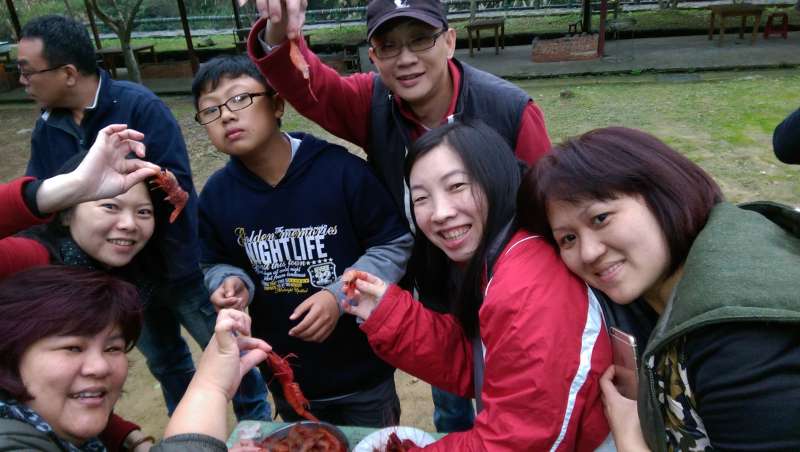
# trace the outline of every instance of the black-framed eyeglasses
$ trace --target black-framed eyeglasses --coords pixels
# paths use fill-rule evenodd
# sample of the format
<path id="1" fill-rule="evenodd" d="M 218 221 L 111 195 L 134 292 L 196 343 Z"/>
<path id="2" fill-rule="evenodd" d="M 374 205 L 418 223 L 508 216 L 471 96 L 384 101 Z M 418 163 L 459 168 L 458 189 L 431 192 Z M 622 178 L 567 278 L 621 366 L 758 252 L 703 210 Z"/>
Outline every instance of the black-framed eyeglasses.
<path id="1" fill-rule="evenodd" d="M 21 66 L 17 66 L 20 76 L 26 81 L 30 81 L 30 78 L 34 75 L 54 71 L 61 68 L 66 66 L 68 64 L 61 64 L 47 69 L 31 71 L 25 71 Z"/>
<path id="2" fill-rule="evenodd" d="M 429 35 L 416 37 L 408 41 L 400 43 L 394 42 L 385 42 L 372 47 L 376 57 L 380 59 L 387 59 L 397 57 L 402 52 L 402 48 L 405 47 L 415 53 L 423 52 L 435 46 L 437 38 L 448 30 L 444 29 Z"/>
<path id="3" fill-rule="evenodd" d="M 199 124 L 204 125 L 208 124 L 220 118 L 222 114 L 222 107 L 226 106 L 230 112 L 241 110 L 246 108 L 253 104 L 253 97 L 266 96 L 273 94 L 268 92 L 260 92 L 258 93 L 243 93 L 235 95 L 222 104 L 205 108 L 197 112 L 195 116 L 195 119 Z"/>

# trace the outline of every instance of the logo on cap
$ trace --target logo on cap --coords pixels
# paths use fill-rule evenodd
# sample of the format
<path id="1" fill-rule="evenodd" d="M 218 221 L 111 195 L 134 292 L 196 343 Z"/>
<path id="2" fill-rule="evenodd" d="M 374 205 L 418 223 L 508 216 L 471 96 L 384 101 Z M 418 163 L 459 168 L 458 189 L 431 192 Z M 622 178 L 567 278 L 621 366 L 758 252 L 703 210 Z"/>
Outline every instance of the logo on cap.
<path id="1" fill-rule="evenodd" d="M 408 8 L 409 6 L 407 0 L 394 0 L 394 1 L 396 8 Z"/>

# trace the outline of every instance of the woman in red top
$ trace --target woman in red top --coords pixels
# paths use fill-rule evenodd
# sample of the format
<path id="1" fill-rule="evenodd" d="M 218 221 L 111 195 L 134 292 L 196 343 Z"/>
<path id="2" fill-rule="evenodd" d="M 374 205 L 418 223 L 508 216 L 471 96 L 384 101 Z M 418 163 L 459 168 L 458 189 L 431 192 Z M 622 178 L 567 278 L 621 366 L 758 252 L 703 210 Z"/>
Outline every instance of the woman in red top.
<path id="1" fill-rule="evenodd" d="M 517 451 L 524 450 L 594 450 L 610 441 L 600 399 L 599 377 L 611 361 L 610 341 L 602 325 L 600 307 L 584 283 L 570 273 L 544 239 L 514 227 L 515 198 L 521 169 L 504 140 L 486 124 L 451 124 L 431 131 L 416 142 L 407 158 L 407 171 L 418 235 L 414 258 L 422 269 L 415 283 L 422 293 L 438 295 L 449 301 L 451 314 L 440 314 L 426 309 L 409 293 L 363 272 L 349 271 L 344 278 L 355 286 L 354 298 L 344 309 L 364 320 L 362 327 L 377 354 L 392 365 L 454 393 L 476 398 L 479 412 L 472 430 L 452 433 L 427 448 L 431 450 Z"/>

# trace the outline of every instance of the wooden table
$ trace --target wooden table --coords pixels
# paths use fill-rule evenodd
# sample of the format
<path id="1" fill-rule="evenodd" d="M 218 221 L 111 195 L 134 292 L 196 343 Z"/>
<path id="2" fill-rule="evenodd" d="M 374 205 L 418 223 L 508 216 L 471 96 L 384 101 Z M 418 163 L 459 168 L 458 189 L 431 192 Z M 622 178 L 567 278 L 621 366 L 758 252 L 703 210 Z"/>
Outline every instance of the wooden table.
<path id="1" fill-rule="evenodd" d="M 96 54 L 101 56 L 106 67 L 111 73 L 114 78 L 117 78 L 115 58 L 117 56 L 122 56 L 122 49 L 119 47 L 106 47 L 96 50 Z M 154 63 L 157 63 L 157 55 L 154 48 L 154 44 L 143 44 L 131 46 L 134 54 L 136 54 L 150 51 Z"/>
<path id="2" fill-rule="evenodd" d="M 744 29 L 747 17 L 753 16 L 755 21 L 752 32 L 751 39 L 751 46 L 755 43 L 762 16 L 765 9 L 765 5 L 741 4 L 734 5 L 718 5 L 710 6 L 709 35 L 708 39 L 712 41 L 715 25 L 715 20 L 716 16 L 720 16 L 720 37 L 718 43 L 719 47 L 723 43 L 725 32 L 725 17 L 741 17 L 741 22 L 739 32 L 740 39 L 743 38 Z"/>
<path id="3" fill-rule="evenodd" d="M 495 54 L 499 54 L 499 50 L 504 47 L 504 28 L 505 18 L 499 17 L 501 18 L 481 18 L 470 21 L 467 23 L 466 27 L 468 34 L 468 41 L 470 57 L 473 57 L 473 44 L 472 33 L 475 32 L 476 36 L 477 49 L 479 52 L 481 47 L 480 40 L 480 29 L 489 29 L 493 30 L 494 34 L 496 51 Z"/>
<path id="4" fill-rule="evenodd" d="M 254 437 L 263 438 L 267 436 L 272 432 L 284 426 L 289 425 L 289 423 L 281 422 L 242 421 L 238 423 L 229 437 L 226 444 L 230 448 L 242 437 Z M 370 434 L 381 429 L 374 428 L 350 426 L 336 426 L 346 435 L 351 450 L 363 439 Z M 429 435 L 436 439 L 443 437 L 444 433 L 434 433 L 428 432 Z"/>

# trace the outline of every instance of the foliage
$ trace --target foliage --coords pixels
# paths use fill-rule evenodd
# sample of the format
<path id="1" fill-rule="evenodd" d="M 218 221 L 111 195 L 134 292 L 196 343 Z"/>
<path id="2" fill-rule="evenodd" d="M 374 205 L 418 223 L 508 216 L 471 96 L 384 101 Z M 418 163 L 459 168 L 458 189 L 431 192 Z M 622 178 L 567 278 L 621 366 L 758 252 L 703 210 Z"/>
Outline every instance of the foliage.
<path id="1" fill-rule="evenodd" d="M 695 82 L 669 82 L 664 75 L 654 74 L 635 76 L 587 77 L 532 81 L 520 83 L 545 112 L 550 136 L 554 143 L 600 126 L 623 125 L 642 129 L 654 134 L 699 164 L 717 179 L 729 199 L 735 202 L 762 199 L 768 199 L 800 206 L 800 167 L 783 165 L 773 156 L 771 142 L 772 132 L 777 124 L 800 104 L 800 75 L 790 70 L 772 70 L 698 74 Z M 575 94 L 569 98 L 562 98 L 559 93 L 566 88 Z M 763 93 L 781 93 L 767 97 Z"/>
<path id="2" fill-rule="evenodd" d="M 85 0 L 85 6 L 101 19 L 118 37 L 121 45 L 122 53 L 128 73 L 128 78 L 132 81 L 139 83 L 141 82 L 141 75 L 135 55 L 131 47 L 131 41 L 134 24 L 134 20 L 138 13 L 143 0 Z"/>

